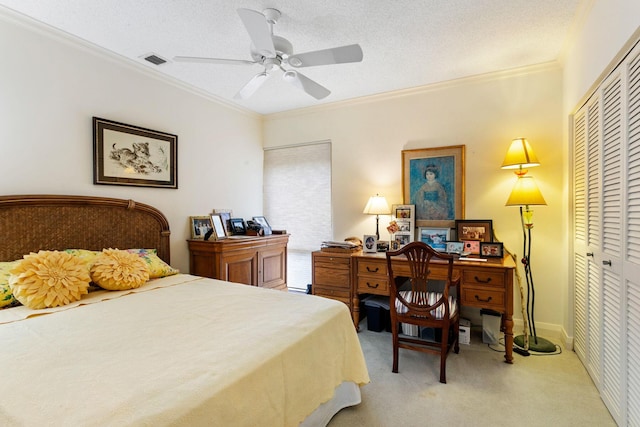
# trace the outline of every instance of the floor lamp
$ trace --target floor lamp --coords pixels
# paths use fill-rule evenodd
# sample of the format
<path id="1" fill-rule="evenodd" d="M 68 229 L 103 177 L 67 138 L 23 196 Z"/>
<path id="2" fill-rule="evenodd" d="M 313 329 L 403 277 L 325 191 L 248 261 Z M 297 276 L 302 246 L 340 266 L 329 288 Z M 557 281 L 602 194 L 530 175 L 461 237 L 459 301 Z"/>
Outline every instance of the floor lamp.
<path id="1" fill-rule="evenodd" d="M 502 167 L 504 169 L 516 169 L 517 180 L 507 201 L 505 206 L 519 206 L 523 238 L 523 255 L 522 259 L 527 287 L 526 312 L 531 339 L 527 336 L 525 327 L 525 335 L 514 337 L 514 343 L 528 351 L 550 353 L 556 351 L 556 346 L 548 340 L 537 336 L 535 325 L 535 290 L 531 262 L 531 235 L 533 211 L 529 206 L 538 205 L 547 205 L 533 177 L 525 175 L 528 171 L 524 168 L 540 165 L 527 140 L 523 138 L 513 140 Z"/>

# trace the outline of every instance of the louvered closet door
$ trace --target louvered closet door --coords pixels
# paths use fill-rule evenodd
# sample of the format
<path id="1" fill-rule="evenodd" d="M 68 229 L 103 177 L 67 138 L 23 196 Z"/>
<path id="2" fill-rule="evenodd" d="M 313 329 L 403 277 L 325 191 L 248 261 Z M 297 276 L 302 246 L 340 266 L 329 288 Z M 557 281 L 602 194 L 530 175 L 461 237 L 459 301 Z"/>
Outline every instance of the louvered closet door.
<path id="1" fill-rule="evenodd" d="M 601 371 L 601 289 L 600 282 L 601 278 L 599 261 L 601 253 L 600 247 L 601 223 L 601 166 L 600 99 L 597 92 L 574 117 L 574 260 L 575 282 L 575 350 L 590 374 L 596 386 L 600 387 Z"/>
<path id="2" fill-rule="evenodd" d="M 623 100 L 621 72 L 611 74 L 602 86 L 601 95 L 602 127 L 602 184 L 601 203 L 602 207 L 601 220 L 602 227 L 601 240 L 601 257 L 602 317 L 603 326 L 602 343 L 602 360 L 601 393 L 602 397 L 616 421 L 620 422 L 623 414 L 623 365 L 625 358 L 623 350 L 624 335 L 623 330 L 623 285 L 622 276 L 623 216 L 622 212 L 623 200 L 623 143 L 625 135 L 622 108 Z"/>
<path id="3" fill-rule="evenodd" d="M 623 274 L 623 281 L 626 294 L 626 300 L 624 305 L 626 340 L 626 368 L 626 387 L 625 392 L 627 404 L 626 416 L 628 425 L 640 426 L 640 247 L 640 46 L 636 46 L 627 63 L 627 107 L 626 122 L 627 140 L 625 165 L 626 175 L 626 182 L 624 198 L 626 235 L 624 251 Z"/>
<path id="4" fill-rule="evenodd" d="M 640 426 L 640 43 L 636 45 L 615 69 L 611 70 L 586 103 L 573 117 L 573 171 L 574 209 L 575 351 L 584 364 L 600 392 L 601 397 L 617 423 L 622 426 Z"/>

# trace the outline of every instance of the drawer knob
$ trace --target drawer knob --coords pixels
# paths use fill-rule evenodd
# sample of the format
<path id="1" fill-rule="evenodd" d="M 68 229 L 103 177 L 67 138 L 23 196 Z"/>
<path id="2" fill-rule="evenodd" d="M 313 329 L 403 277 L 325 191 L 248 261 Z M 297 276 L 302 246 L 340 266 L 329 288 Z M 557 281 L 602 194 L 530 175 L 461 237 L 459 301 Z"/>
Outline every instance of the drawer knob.
<path id="1" fill-rule="evenodd" d="M 493 299 L 492 298 L 490 295 L 487 299 L 483 299 L 481 298 L 477 295 L 475 295 L 475 299 L 480 302 L 488 303 L 489 302 Z"/>
<path id="2" fill-rule="evenodd" d="M 367 286 L 371 288 L 378 288 L 379 284 L 377 283 L 375 283 L 375 285 L 370 284 L 372 283 L 367 282 Z"/>
<path id="3" fill-rule="evenodd" d="M 475 281 L 479 283 L 483 283 L 487 284 L 491 282 L 491 277 L 490 277 L 486 279 L 482 279 L 477 276 L 474 276 Z"/>
<path id="4" fill-rule="evenodd" d="M 605 260 L 601 262 L 603 263 L 601 264 L 611 266 L 612 264 L 611 260 Z"/>
<path id="5" fill-rule="evenodd" d="M 379 267 L 377 267 L 374 269 L 372 269 L 368 266 L 366 266 L 367 271 L 370 272 L 375 273 L 379 271 Z"/>

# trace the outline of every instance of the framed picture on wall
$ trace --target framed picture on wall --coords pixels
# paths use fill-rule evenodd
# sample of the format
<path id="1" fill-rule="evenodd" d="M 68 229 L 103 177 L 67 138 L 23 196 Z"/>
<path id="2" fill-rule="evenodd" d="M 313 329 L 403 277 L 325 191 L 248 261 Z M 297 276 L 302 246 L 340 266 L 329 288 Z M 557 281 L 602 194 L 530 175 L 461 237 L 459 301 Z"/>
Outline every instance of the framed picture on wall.
<path id="1" fill-rule="evenodd" d="M 464 163 L 465 145 L 406 150 L 402 150 L 402 179 L 404 204 L 415 205 L 415 223 L 416 227 L 424 226 L 453 228 L 455 218 L 464 218 L 464 193 L 465 189 L 464 172 Z"/>
<path id="2" fill-rule="evenodd" d="M 93 116 L 93 129 L 94 149 L 93 158 L 94 184 L 118 185 L 167 188 L 178 189 L 177 163 L 177 135 L 152 130 L 99 118 Z"/>

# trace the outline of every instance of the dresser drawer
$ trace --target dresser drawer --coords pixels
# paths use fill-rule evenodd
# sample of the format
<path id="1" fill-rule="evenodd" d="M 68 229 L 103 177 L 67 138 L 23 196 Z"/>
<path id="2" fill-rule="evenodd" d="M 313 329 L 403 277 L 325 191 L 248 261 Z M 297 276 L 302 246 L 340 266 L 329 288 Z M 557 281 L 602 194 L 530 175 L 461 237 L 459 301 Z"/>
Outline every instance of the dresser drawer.
<path id="1" fill-rule="evenodd" d="M 462 306 L 473 306 L 485 308 L 494 308 L 501 312 L 505 303 L 504 298 L 505 294 L 502 290 L 483 288 L 479 287 L 477 288 L 466 286 L 462 286 Z"/>
<path id="2" fill-rule="evenodd" d="M 462 272 L 462 278 L 463 286 L 495 287 L 504 288 L 504 272 L 501 270 L 491 271 L 487 269 L 483 270 L 477 269 L 464 269 Z"/>
<path id="3" fill-rule="evenodd" d="M 357 282 L 357 293 L 370 293 L 375 294 L 388 295 L 389 291 L 388 279 L 384 276 L 372 275 L 358 275 Z"/>

